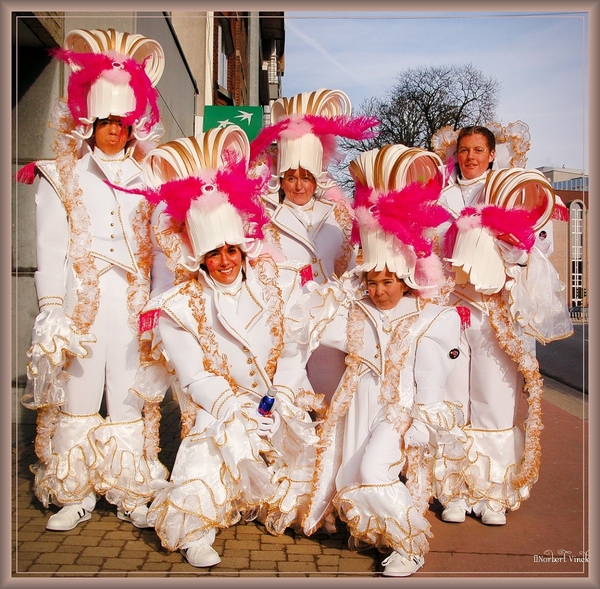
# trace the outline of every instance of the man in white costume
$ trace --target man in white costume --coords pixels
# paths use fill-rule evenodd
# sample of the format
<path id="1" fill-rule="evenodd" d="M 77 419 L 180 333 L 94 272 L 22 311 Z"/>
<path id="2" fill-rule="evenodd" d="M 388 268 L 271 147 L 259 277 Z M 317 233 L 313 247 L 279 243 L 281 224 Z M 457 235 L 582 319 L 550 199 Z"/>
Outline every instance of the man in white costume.
<path id="1" fill-rule="evenodd" d="M 435 154 L 399 145 L 392 145 L 363 153 L 349 165 L 356 184 L 355 205 L 357 229 L 364 259 L 356 269 L 344 275 L 339 283 L 313 287 L 290 330 L 300 342 L 306 339 L 312 347 L 323 343 L 348 352 L 347 369 L 331 403 L 320 436 L 314 485 L 309 512 L 303 521 L 306 534 L 313 534 L 333 512 L 345 522 L 351 535 L 348 543 L 353 550 L 372 546 L 390 555 L 382 561 L 384 576 L 409 576 L 422 567 L 428 549 L 429 523 L 424 516 L 431 496 L 432 460 L 438 443 L 461 451 L 458 408 L 445 402 L 445 380 L 455 365 L 460 331 L 460 315 L 451 307 L 436 304 L 433 300 L 444 295 L 441 263 L 432 252 L 431 229 L 448 218 L 444 210 L 435 204 L 443 184 Z M 399 477 L 406 474 L 406 485 Z"/>
<path id="2" fill-rule="evenodd" d="M 439 245 L 456 285 L 449 302 L 469 309 L 468 325 L 461 335 L 460 355 L 455 369 L 448 379 L 448 397 L 464 407 L 464 431 L 469 435 L 464 461 L 450 460 L 440 447 L 436 468 L 435 494 L 444 507 L 442 520 L 455 523 L 464 522 L 466 513 L 472 513 L 488 525 L 506 524 L 506 510 L 516 510 L 528 495 L 539 474 L 542 382 L 535 354 L 535 340 L 545 343 L 572 335 L 572 327 L 563 293 L 564 287 L 550 261 L 553 218 L 564 218 L 564 207 L 541 172 L 524 168 L 529 142 L 528 126 L 519 121 L 504 127 L 494 123 L 484 126 L 465 127 L 458 132 L 445 128 L 436 133 L 432 142 L 436 151 L 444 161 L 458 160 L 439 202 L 453 215 L 453 222 L 441 227 Z M 515 422 L 521 393 L 527 396 L 528 410 L 523 432 Z M 546 239 L 541 250 L 536 244 L 540 242 L 540 234 Z"/>
<path id="3" fill-rule="evenodd" d="M 350 116 L 351 104 L 347 95 L 340 90 L 319 89 L 275 101 L 271 109 L 271 125 L 262 130 L 252 143 L 252 161 L 257 168 L 266 168 L 273 173 L 267 190 L 262 198 L 271 221 L 266 230 L 266 241 L 277 245 L 283 252 L 285 259 L 280 265 L 298 272 L 303 285 L 309 280 L 323 284 L 335 276 L 340 276 L 355 266 L 356 250 L 350 239 L 353 213 L 351 203 L 328 172 L 328 165 L 341 159 L 336 147 L 336 136 L 358 139 L 364 139 L 373 135 L 371 128 L 379 123 L 374 118 Z M 310 359 L 308 367 L 309 378 L 315 391 L 329 401 L 344 370 L 344 354 L 322 346 Z M 275 154 L 271 153 L 271 144 L 276 141 Z"/>
<path id="4" fill-rule="evenodd" d="M 176 286 L 149 302 L 144 314 L 152 328 L 153 349 L 162 353 L 175 378 L 174 382 L 182 413 L 182 438 L 169 483 L 159 484 L 148 517 L 167 550 L 180 550 L 192 566 L 212 567 L 222 560 L 212 546 L 218 531 L 243 520 L 260 519 L 271 534 L 281 535 L 289 525 L 298 528 L 307 505 L 316 454 L 315 426 L 308 412 L 313 408 L 314 396 L 306 378 L 306 351 L 284 336 L 285 301 L 294 302 L 302 290 L 295 274 L 281 280 L 276 263 L 262 245 L 263 227 L 269 221 L 260 200 L 264 179 L 247 177 L 248 139 L 238 126 L 208 130 L 203 136 L 177 139 L 151 151 L 144 164 L 148 184 L 156 189 L 148 200 L 165 204 L 159 237 L 177 277 Z M 258 414 L 259 401 L 267 395 L 275 397 L 272 415 Z"/>
<path id="5" fill-rule="evenodd" d="M 100 494 L 117 507 L 117 517 L 140 528 L 147 527 L 147 505 L 153 497 L 152 480 L 165 479 L 168 473 L 158 459 L 159 407 L 129 393 L 137 370 L 142 362 L 160 369 L 150 358 L 148 346 L 139 335 L 138 318 L 154 284 L 168 279 L 169 273 L 152 273 L 161 258 L 150 233 L 153 208 L 143 198 L 120 191 L 142 185 L 141 161 L 144 143 L 156 140 L 160 127 L 155 85 L 163 72 L 164 56 L 159 44 L 142 36 L 110 30 L 72 30 L 66 37 L 64 48 L 55 51 L 54 56 L 67 62 L 72 70 L 67 104 L 62 100 L 54 114 L 56 160 L 35 162 L 20 172 L 20 180 L 33 183 L 35 172 L 41 177 L 36 195 L 37 267 L 35 282 L 40 310 L 33 328 L 24 405 L 38 411 L 34 492 L 46 508 L 52 503 L 62 508 L 47 520 L 48 530 L 66 531 L 89 519 Z M 104 394 L 106 418 L 100 414 Z"/>

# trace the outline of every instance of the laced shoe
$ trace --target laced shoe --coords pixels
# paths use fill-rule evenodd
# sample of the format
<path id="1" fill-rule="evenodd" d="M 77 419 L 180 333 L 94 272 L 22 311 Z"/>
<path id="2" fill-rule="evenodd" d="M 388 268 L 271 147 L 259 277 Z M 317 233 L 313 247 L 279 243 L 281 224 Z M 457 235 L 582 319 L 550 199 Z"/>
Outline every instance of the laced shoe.
<path id="1" fill-rule="evenodd" d="M 414 573 L 424 565 L 424 558 L 421 556 L 406 557 L 395 551 L 380 563 L 384 566 L 383 576 L 395 576 L 399 577 L 408 576 Z"/>
<path id="2" fill-rule="evenodd" d="M 73 529 L 81 522 L 89 520 L 91 517 L 91 513 L 85 510 L 80 503 L 66 505 L 58 512 L 50 517 L 46 525 L 46 529 L 54 531 L 68 531 Z"/>
<path id="3" fill-rule="evenodd" d="M 465 509 L 461 505 L 456 502 L 450 502 L 444 509 L 441 515 L 441 519 L 446 522 L 455 523 L 461 523 L 465 521 Z"/>
<path id="4" fill-rule="evenodd" d="M 185 556 L 189 564 L 195 567 L 211 567 L 219 564 L 221 560 L 217 552 L 212 547 L 212 546 L 204 542 L 198 542 L 185 549 L 181 549 L 181 553 Z"/>
<path id="5" fill-rule="evenodd" d="M 484 508 L 481 514 L 481 519 L 483 524 L 488 525 L 502 525 L 506 524 L 506 517 L 504 511 L 496 512 L 488 508 Z"/>
<path id="6" fill-rule="evenodd" d="M 153 527 L 147 522 L 148 507 L 145 505 L 140 505 L 130 512 L 128 512 L 122 509 L 117 509 L 117 516 L 120 520 L 125 521 L 131 523 L 136 527 L 141 529 L 145 528 L 149 528 Z"/>

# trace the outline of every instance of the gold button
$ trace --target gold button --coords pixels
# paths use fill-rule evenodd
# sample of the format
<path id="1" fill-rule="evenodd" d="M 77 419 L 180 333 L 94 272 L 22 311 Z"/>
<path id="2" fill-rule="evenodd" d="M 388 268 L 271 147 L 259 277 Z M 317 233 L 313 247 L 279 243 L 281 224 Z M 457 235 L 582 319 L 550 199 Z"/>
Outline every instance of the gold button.
<path id="1" fill-rule="evenodd" d="M 110 237 L 111 239 L 115 239 L 113 238 L 116 236 L 112 235 Z"/>
<path id="2" fill-rule="evenodd" d="M 253 370 L 249 372 L 250 377 L 251 376 L 253 376 L 257 373 Z"/>
<path id="3" fill-rule="evenodd" d="M 114 252 L 114 248 L 110 248 L 110 252 Z"/>
<path id="4" fill-rule="evenodd" d="M 253 361 L 252 358 L 248 358 L 247 360 L 247 364 L 252 364 Z"/>
<path id="5" fill-rule="evenodd" d="M 319 276 L 319 274 L 320 273 L 316 272 L 314 274 L 315 277 Z"/>
<path id="6" fill-rule="evenodd" d="M 317 263 L 317 259 L 315 258 L 313 258 L 312 261 L 312 263 Z"/>
<path id="7" fill-rule="evenodd" d="M 242 349 L 244 352 L 248 352 L 249 350 L 248 348 L 244 346 Z"/>
<path id="8" fill-rule="evenodd" d="M 258 387 L 258 383 L 257 382 L 253 382 L 252 385 L 253 389 L 254 388 Z"/>

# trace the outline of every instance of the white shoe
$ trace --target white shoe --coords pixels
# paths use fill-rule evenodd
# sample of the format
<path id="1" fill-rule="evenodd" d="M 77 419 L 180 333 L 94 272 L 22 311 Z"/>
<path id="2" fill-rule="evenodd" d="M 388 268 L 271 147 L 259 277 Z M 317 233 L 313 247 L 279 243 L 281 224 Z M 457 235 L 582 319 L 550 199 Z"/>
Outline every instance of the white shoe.
<path id="1" fill-rule="evenodd" d="M 424 558 L 421 556 L 406 557 L 394 551 L 394 552 L 380 563 L 384 566 L 383 576 L 397 576 L 399 577 L 408 576 L 414 573 L 424 565 Z"/>
<path id="2" fill-rule="evenodd" d="M 121 509 L 117 509 L 117 516 L 120 520 L 125 521 L 131 523 L 136 527 L 141 529 L 144 528 L 149 528 L 154 527 L 147 523 L 147 519 L 148 507 L 145 505 L 140 505 L 130 512 L 127 512 Z"/>
<path id="3" fill-rule="evenodd" d="M 506 524 L 506 517 L 504 512 L 496 512 L 488 508 L 484 508 L 481 514 L 481 519 L 483 524 L 490 525 L 502 525 Z"/>
<path id="4" fill-rule="evenodd" d="M 441 515 L 441 519 L 446 522 L 457 523 L 461 523 L 465 521 L 465 511 L 462 506 L 454 502 L 450 502 L 444 509 Z"/>
<path id="5" fill-rule="evenodd" d="M 91 513 L 84 509 L 81 504 L 70 504 L 64 506 L 60 511 L 50 517 L 46 525 L 46 529 L 54 531 L 66 531 L 74 529 L 80 522 L 86 521 L 91 518 Z"/>
<path id="6" fill-rule="evenodd" d="M 190 565 L 197 567 L 211 567 L 219 564 L 221 560 L 217 552 L 210 545 L 205 542 L 198 542 L 185 549 L 181 549 L 181 552 L 185 557 Z"/>

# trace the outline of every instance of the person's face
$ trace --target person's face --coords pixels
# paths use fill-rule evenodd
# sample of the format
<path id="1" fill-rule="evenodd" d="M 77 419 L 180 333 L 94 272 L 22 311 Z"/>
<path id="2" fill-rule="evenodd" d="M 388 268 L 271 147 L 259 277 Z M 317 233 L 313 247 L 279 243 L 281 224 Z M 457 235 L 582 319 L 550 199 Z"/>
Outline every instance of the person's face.
<path id="1" fill-rule="evenodd" d="M 209 274 L 215 281 L 225 285 L 232 284 L 237 278 L 241 270 L 242 262 L 242 252 L 238 245 L 225 245 L 209 252 L 205 256 L 204 264 L 206 265 Z"/>
<path id="2" fill-rule="evenodd" d="M 105 119 L 99 119 L 96 124 L 94 135 L 96 144 L 98 148 L 108 155 L 114 155 L 123 150 L 128 140 L 129 134 L 129 127 L 123 125 L 120 117 L 115 116 L 111 116 Z"/>
<path id="3" fill-rule="evenodd" d="M 309 172 L 301 168 L 288 170 L 283 176 L 281 182 L 281 186 L 287 198 L 293 203 L 297 205 L 303 205 L 309 202 L 316 189 L 316 182 L 314 176 Z"/>
<path id="4" fill-rule="evenodd" d="M 381 271 L 372 270 L 368 272 L 366 277 L 368 294 L 371 299 L 378 309 L 385 310 L 393 309 L 398 303 L 408 289 L 407 285 L 386 268 Z"/>
<path id="5" fill-rule="evenodd" d="M 471 134 L 463 137 L 458 145 L 457 154 L 458 163 L 463 177 L 468 180 L 476 178 L 482 175 L 488 168 L 490 163 L 494 161 L 495 151 L 489 149 L 485 136 L 478 134 Z"/>

